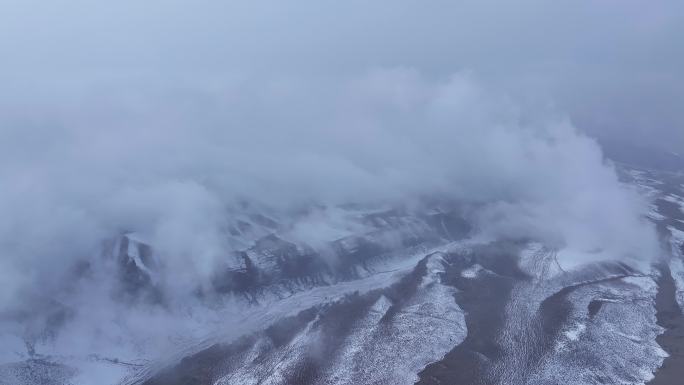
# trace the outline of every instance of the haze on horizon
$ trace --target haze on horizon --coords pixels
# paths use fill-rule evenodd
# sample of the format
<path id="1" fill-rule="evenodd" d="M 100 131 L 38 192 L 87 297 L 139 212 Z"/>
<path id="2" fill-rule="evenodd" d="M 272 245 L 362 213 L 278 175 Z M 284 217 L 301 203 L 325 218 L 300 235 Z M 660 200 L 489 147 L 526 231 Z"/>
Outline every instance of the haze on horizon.
<path id="1" fill-rule="evenodd" d="M 460 71 L 470 71 L 518 101 L 549 104 L 568 115 L 576 126 L 593 135 L 684 153 L 684 124 L 679 110 L 684 98 L 684 50 L 681 43 L 684 26 L 684 5 L 675 0 L 649 2 L 640 0 L 570 1 L 527 0 L 511 3 L 496 1 L 374 1 L 317 1 L 283 2 L 264 0 L 254 2 L 197 0 L 92 2 L 80 0 L 37 1 L 2 0 L 0 20 L 3 89 L 0 95 L 5 114 L 16 110 L 14 103 L 37 103 L 47 108 L 51 101 L 40 98 L 63 99 L 79 92 L 97 93 L 102 84 L 116 84 L 123 90 L 167 85 L 177 92 L 190 83 L 221 85 L 221 80 L 250 76 L 284 79 L 350 77 L 378 68 L 411 68 L 430 78 L 443 78 Z"/>

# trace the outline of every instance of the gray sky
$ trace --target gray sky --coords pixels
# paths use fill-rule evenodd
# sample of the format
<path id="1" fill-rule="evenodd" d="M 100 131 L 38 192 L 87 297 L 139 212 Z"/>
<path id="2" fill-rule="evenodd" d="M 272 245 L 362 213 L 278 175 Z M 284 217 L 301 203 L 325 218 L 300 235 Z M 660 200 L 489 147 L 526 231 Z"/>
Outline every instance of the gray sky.
<path id="1" fill-rule="evenodd" d="M 1 0 L 0 21 L 1 78 L 6 85 L 1 97 L 16 100 L 18 92 L 58 99 L 75 84 L 84 83 L 94 88 L 93 78 L 123 84 L 145 84 L 152 79 L 167 85 L 187 81 L 211 82 L 218 77 L 230 77 L 246 73 L 273 76 L 339 77 L 361 73 L 373 68 L 409 67 L 428 77 L 442 77 L 466 69 L 519 100 L 546 101 L 568 115 L 579 128 L 590 133 L 684 151 L 684 120 L 679 108 L 684 102 L 684 5 L 678 0 L 650 1 L 640 0 L 478 1 L 297 1 L 137 1 L 97 2 L 78 0 L 39 1 L 35 0 Z"/>

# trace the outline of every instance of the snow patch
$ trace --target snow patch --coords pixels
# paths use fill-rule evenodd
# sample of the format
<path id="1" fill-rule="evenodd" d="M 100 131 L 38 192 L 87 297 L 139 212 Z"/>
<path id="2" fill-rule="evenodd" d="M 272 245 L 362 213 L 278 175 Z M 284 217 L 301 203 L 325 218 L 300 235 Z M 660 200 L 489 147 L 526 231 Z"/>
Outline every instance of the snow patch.
<path id="1" fill-rule="evenodd" d="M 470 267 L 462 271 L 461 274 L 462 277 L 471 279 L 476 278 L 485 270 L 482 266 L 478 264 L 475 264 Z"/>
<path id="2" fill-rule="evenodd" d="M 563 333 L 570 341 L 577 341 L 585 330 L 586 330 L 586 324 L 582 323 L 577 323 Z"/>

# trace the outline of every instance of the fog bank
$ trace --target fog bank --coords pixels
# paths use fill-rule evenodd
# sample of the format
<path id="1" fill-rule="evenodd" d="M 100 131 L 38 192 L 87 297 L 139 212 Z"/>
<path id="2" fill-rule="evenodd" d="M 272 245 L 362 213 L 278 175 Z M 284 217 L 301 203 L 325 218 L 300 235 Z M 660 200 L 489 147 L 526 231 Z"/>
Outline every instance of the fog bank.
<path id="1" fill-rule="evenodd" d="M 0 0 L 0 84 L 0 331 L 14 332 L 26 325 L 2 324 L 2 316 L 29 310 L 48 311 L 56 299 L 81 312 L 60 338 L 81 341 L 73 349 L 91 352 L 88 340 L 108 350 L 125 336 L 136 339 L 168 337 L 167 329 L 184 329 L 186 318 L 167 316 L 179 308 L 135 310 L 110 298 L 113 282 L 105 265 L 93 267 L 94 280 L 82 288 L 68 280 L 83 260 L 98 260 L 105 241 L 131 231 L 149 242 L 162 261 L 166 295 L 177 303 L 190 303 L 198 287 L 205 287 L 228 251 L 236 248 L 227 235 L 228 220 L 255 206 L 285 216 L 312 207 L 331 207 L 352 203 L 368 206 L 421 208 L 429 201 L 449 201 L 468 207 L 479 236 L 486 238 L 531 238 L 555 248 L 647 261 L 658 252 L 654 231 L 642 218 L 647 203 L 621 183 L 593 137 L 606 137 L 676 151 L 684 150 L 680 104 L 683 89 L 682 2 L 604 1 L 454 1 L 304 2 L 124 1 L 102 4 L 78 0 L 49 2 Z M 299 240 L 320 245 L 347 225 L 334 216 L 319 215 L 293 229 Z M 40 330 L 44 317 L 25 328 Z M 161 325 L 151 332 L 149 323 Z"/>
<path id="2" fill-rule="evenodd" d="M 618 183 L 614 170 L 603 158 L 599 146 L 572 126 L 563 114 L 540 105 L 532 111 L 481 84 L 468 72 L 433 81 L 410 69 L 377 70 L 344 80 L 326 81 L 296 78 L 280 79 L 244 78 L 223 83 L 186 85 L 182 90 L 164 87 L 133 89 L 106 83 L 99 92 L 69 89 L 68 97 L 52 104 L 54 111 L 47 112 L 36 105 L 17 106 L 2 132 L 0 177 L 3 181 L 1 242 L 3 246 L 5 271 L 10 271 L 5 298 L 13 298 L 20 286 L 38 281 L 49 287 L 75 260 L 95 252 L 105 237 L 131 231 L 148 235 L 167 261 L 186 274 L 189 267 L 197 280 L 211 272 L 214 260 L 230 247 L 225 240 L 225 222 L 231 210 L 243 201 L 286 212 L 317 204 L 407 204 L 434 197 L 483 206 L 481 229 L 501 235 L 538 238 L 562 247 L 568 245 L 585 250 L 609 249 L 617 255 L 645 256 L 652 251 L 653 236 L 639 219 L 642 207 L 636 196 Z"/>

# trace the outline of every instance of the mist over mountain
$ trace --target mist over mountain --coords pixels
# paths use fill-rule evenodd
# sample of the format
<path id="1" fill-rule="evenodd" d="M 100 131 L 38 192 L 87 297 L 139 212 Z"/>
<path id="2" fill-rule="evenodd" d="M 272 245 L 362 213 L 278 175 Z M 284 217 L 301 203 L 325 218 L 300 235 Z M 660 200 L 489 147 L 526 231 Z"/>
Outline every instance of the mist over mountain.
<path id="1" fill-rule="evenodd" d="M 663 276 L 673 280 L 669 301 L 676 307 L 682 287 L 678 276 L 681 182 L 684 131 L 678 107 L 683 97 L 682 6 L 679 2 L 605 1 L 516 2 L 485 1 L 313 2 L 121 1 L 110 4 L 60 0 L 44 4 L 0 0 L 0 83 L 0 346 L 0 384 L 106 384 L 341 383 L 380 383 L 450 381 L 497 383 L 508 376 L 519 383 L 548 383 L 555 377 L 588 384 L 607 373 L 600 383 L 644 383 L 663 364 L 661 319 L 656 316 L 656 295 L 664 296 Z M 607 356 L 594 346 L 622 346 L 610 329 L 644 342 L 636 349 L 614 349 Z M 625 362 L 634 362 L 632 370 L 617 370 Z M 520 354 L 520 344 L 536 347 Z"/>
<path id="2" fill-rule="evenodd" d="M 509 99 L 487 91 L 467 74 L 457 74 L 441 82 L 428 82 L 413 70 L 382 70 L 346 82 L 282 84 L 250 80 L 215 91 L 198 88 L 181 101 L 150 98 L 142 90 L 135 107 L 117 99 L 99 103 L 96 109 L 79 108 L 89 100 L 66 101 L 59 117 L 47 118 L 63 127 L 4 129 L 2 174 L 7 186 L 3 193 L 3 212 L 8 213 L 3 239 L 8 270 L 36 274 L 49 291 L 51 280 L 80 258 L 94 252 L 104 239 L 127 231 L 145 234 L 175 269 L 195 276 L 198 285 L 229 246 L 224 238 L 227 216 L 244 202 L 282 212 L 293 212 L 317 205 L 421 205 L 421 199 L 445 199 L 480 206 L 476 216 L 483 231 L 498 236 L 530 237 L 585 250 L 605 249 L 630 257 L 648 257 L 655 247 L 654 237 L 639 217 L 643 207 L 635 193 L 620 185 L 612 166 L 604 159 L 598 144 L 575 129 L 566 118 L 551 111 L 524 111 Z"/>

